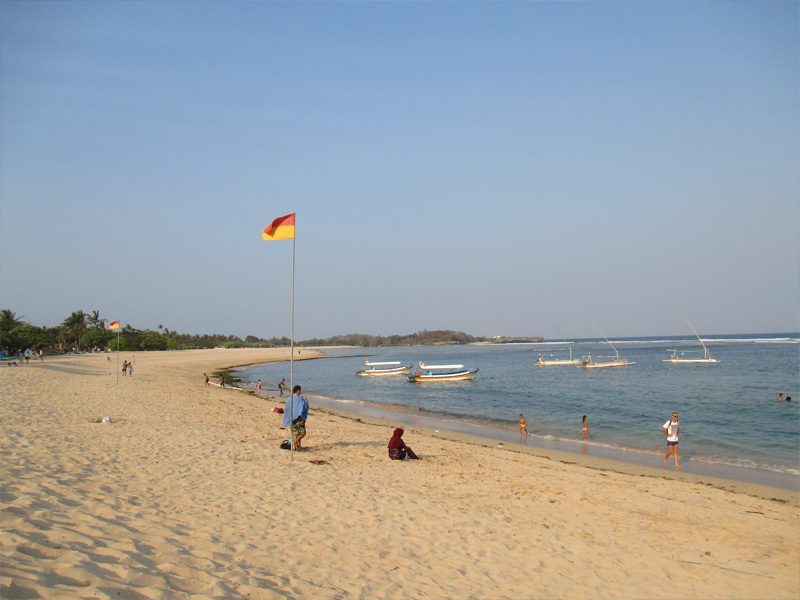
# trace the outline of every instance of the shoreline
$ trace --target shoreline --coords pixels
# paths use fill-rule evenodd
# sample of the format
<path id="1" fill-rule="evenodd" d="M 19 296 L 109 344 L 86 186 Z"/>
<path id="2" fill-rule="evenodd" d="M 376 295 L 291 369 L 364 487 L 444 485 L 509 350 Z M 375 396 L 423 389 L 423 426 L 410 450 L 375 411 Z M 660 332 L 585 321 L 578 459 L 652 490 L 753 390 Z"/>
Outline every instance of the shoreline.
<path id="1" fill-rule="evenodd" d="M 12 598 L 116 597 L 275 600 L 290 598 L 381 600 L 413 597 L 504 598 L 522 600 L 532 596 L 564 598 L 599 597 L 788 599 L 798 597 L 800 507 L 794 492 L 640 467 L 599 458 L 492 442 L 462 433 L 437 433 L 415 425 L 407 426 L 404 439 L 423 460 L 389 461 L 386 445 L 396 421 L 356 415 L 312 405 L 303 452 L 292 454 L 279 448 L 287 433 L 274 409 L 287 398 L 205 386 L 202 374 L 225 364 L 282 361 L 289 353 L 226 350 L 136 354 L 135 376 L 117 378 L 117 367 L 102 356 L 85 356 L 1 369 L 0 494 L 1 557 L 0 596 Z"/>
<path id="2" fill-rule="evenodd" d="M 311 409 L 315 404 L 345 414 L 393 421 L 406 425 L 420 427 L 436 435 L 436 430 L 450 434 L 462 434 L 494 444 L 500 443 L 526 450 L 552 451 L 563 452 L 573 457 L 586 456 L 644 468 L 659 470 L 665 453 L 643 449 L 642 450 L 531 434 L 524 443 L 519 443 L 518 430 L 448 418 L 431 413 L 422 414 L 414 410 L 355 400 L 345 400 L 309 395 Z M 800 475 L 768 469 L 712 461 L 702 458 L 696 458 L 685 450 L 681 457 L 682 469 L 678 476 L 712 478 L 723 481 L 751 484 L 789 491 L 800 497 Z M 315 358 L 339 358 L 321 353 Z M 257 365 L 249 364 L 231 368 L 244 368 Z"/>

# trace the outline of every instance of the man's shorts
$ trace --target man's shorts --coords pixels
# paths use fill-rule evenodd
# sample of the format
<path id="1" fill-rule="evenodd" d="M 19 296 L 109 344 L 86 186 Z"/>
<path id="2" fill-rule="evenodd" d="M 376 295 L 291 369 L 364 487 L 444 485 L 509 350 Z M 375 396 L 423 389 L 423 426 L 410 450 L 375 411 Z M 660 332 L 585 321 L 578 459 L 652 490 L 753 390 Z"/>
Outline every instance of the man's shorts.
<path id="1" fill-rule="evenodd" d="M 304 435 L 306 434 L 305 423 L 302 418 L 303 417 L 299 417 L 293 421 L 291 427 L 291 431 L 293 436 Z"/>
<path id="2" fill-rule="evenodd" d="M 667 441 L 668 446 L 674 446 L 678 445 L 679 442 L 677 441 Z"/>

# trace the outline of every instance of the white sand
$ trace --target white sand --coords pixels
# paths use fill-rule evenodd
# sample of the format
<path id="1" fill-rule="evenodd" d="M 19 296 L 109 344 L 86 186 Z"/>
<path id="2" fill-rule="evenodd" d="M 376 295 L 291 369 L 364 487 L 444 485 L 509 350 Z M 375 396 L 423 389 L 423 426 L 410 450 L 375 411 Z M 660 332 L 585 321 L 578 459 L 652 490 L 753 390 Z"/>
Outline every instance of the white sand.
<path id="1" fill-rule="evenodd" d="M 288 357 L 288 350 L 212 350 L 136 354 L 135 376 L 116 381 L 116 364 L 99 355 L 67 357 L 19 367 L 0 367 L 2 397 L 1 598 L 503 598 L 800 598 L 800 524 L 797 494 L 752 487 L 750 493 L 736 493 L 689 481 L 591 468 L 534 455 L 431 437 L 411 427 L 403 437 L 424 460 L 403 462 L 388 461 L 386 446 L 394 425 L 367 423 L 311 407 L 305 452 L 291 455 L 277 447 L 286 434 L 272 408 L 283 401 L 266 401 L 242 392 L 204 387 L 202 373 L 221 367 Z M 114 424 L 92 422 L 111 414 Z"/>

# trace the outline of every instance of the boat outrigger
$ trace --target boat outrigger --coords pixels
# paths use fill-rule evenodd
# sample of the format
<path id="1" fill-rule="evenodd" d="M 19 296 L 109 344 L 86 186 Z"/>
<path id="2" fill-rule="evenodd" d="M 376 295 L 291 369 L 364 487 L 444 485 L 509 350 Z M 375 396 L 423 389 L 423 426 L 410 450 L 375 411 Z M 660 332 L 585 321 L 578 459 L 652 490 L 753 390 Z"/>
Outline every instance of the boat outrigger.
<path id="1" fill-rule="evenodd" d="M 422 362 L 419 362 L 420 370 L 408 377 L 408 382 L 441 381 L 451 381 L 472 379 L 479 370 L 478 368 L 472 369 L 467 369 L 462 365 L 426 365 Z M 444 372 L 433 372 L 435 371 L 446 371 Z"/>
<path id="2" fill-rule="evenodd" d="M 538 360 L 534 364 L 538 366 L 546 366 L 569 365 L 580 365 L 582 361 L 573 357 L 572 349 L 570 346 L 569 351 L 569 359 L 561 359 L 557 358 L 554 360 L 545 360 L 544 355 L 540 354 Z"/>
<path id="3" fill-rule="evenodd" d="M 664 362 L 668 362 L 676 364 L 701 364 L 718 363 L 719 361 L 710 356 L 707 348 L 697 332 L 688 320 L 684 317 L 687 323 L 691 327 L 704 349 L 704 357 L 700 358 L 683 358 L 683 354 L 700 352 L 700 350 L 691 351 L 674 349 L 667 350 L 673 353 L 673 354 L 670 358 L 664 359 Z"/>
<path id="4" fill-rule="evenodd" d="M 359 376 L 381 376 L 398 375 L 407 373 L 413 368 L 413 364 L 398 367 L 395 365 L 401 365 L 401 362 L 375 362 L 371 363 L 366 358 L 365 363 L 368 368 L 360 368 L 355 374 Z M 376 367 L 389 367 L 387 368 L 374 368 Z"/>
<path id="5" fill-rule="evenodd" d="M 545 360 L 544 356 L 540 354 L 538 359 L 534 364 L 538 366 L 548 366 L 571 365 L 580 365 L 582 360 L 573 358 L 572 348 L 568 346 L 570 355 L 568 360 L 564 359 L 564 360 L 557 358 L 554 360 Z M 554 323 L 552 323 L 561 336 L 565 343 L 565 344 L 569 344 L 563 336 L 560 331 Z"/>
<path id="6" fill-rule="evenodd" d="M 583 358 L 587 359 L 576 366 L 579 368 L 594 369 L 598 368 L 621 367 L 635 364 L 635 362 L 630 362 L 625 359 L 621 358 L 618 351 L 605 336 L 599 328 L 593 323 L 605 340 L 614 350 L 616 354 L 614 360 L 603 362 L 598 362 L 594 359 L 599 358 L 591 355 Z"/>

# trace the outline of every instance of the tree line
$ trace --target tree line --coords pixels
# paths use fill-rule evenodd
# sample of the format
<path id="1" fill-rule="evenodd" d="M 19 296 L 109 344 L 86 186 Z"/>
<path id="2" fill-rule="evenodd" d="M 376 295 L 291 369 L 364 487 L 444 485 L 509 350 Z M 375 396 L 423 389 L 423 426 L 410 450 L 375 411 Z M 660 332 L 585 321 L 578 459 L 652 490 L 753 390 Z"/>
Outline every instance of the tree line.
<path id="1" fill-rule="evenodd" d="M 25 322 L 23 317 L 8 309 L 1 309 L 0 314 L 0 348 L 10 355 L 27 349 L 58 353 L 69 351 L 73 348 L 80 351 L 96 349 L 117 351 L 118 342 L 120 351 L 170 350 L 224 347 L 288 347 L 292 341 L 286 337 L 268 339 L 250 335 L 242 339 L 236 335 L 208 334 L 182 334 L 160 325 L 156 330 L 139 330 L 128 324 L 118 330 L 111 330 L 107 328 L 108 319 L 100 317 L 99 311 L 85 312 L 80 310 L 72 312 L 61 324 L 54 327 L 39 327 Z M 448 330 L 426 331 L 405 335 L 375 336 L 363 334 L 339 335 L 323 339 L 312 339 L 294 342 L 296 347 L 352 346 L 371 347 L 457 344 L 484 341 L 484 337 L 475 337 L 462 332 Z"/>

